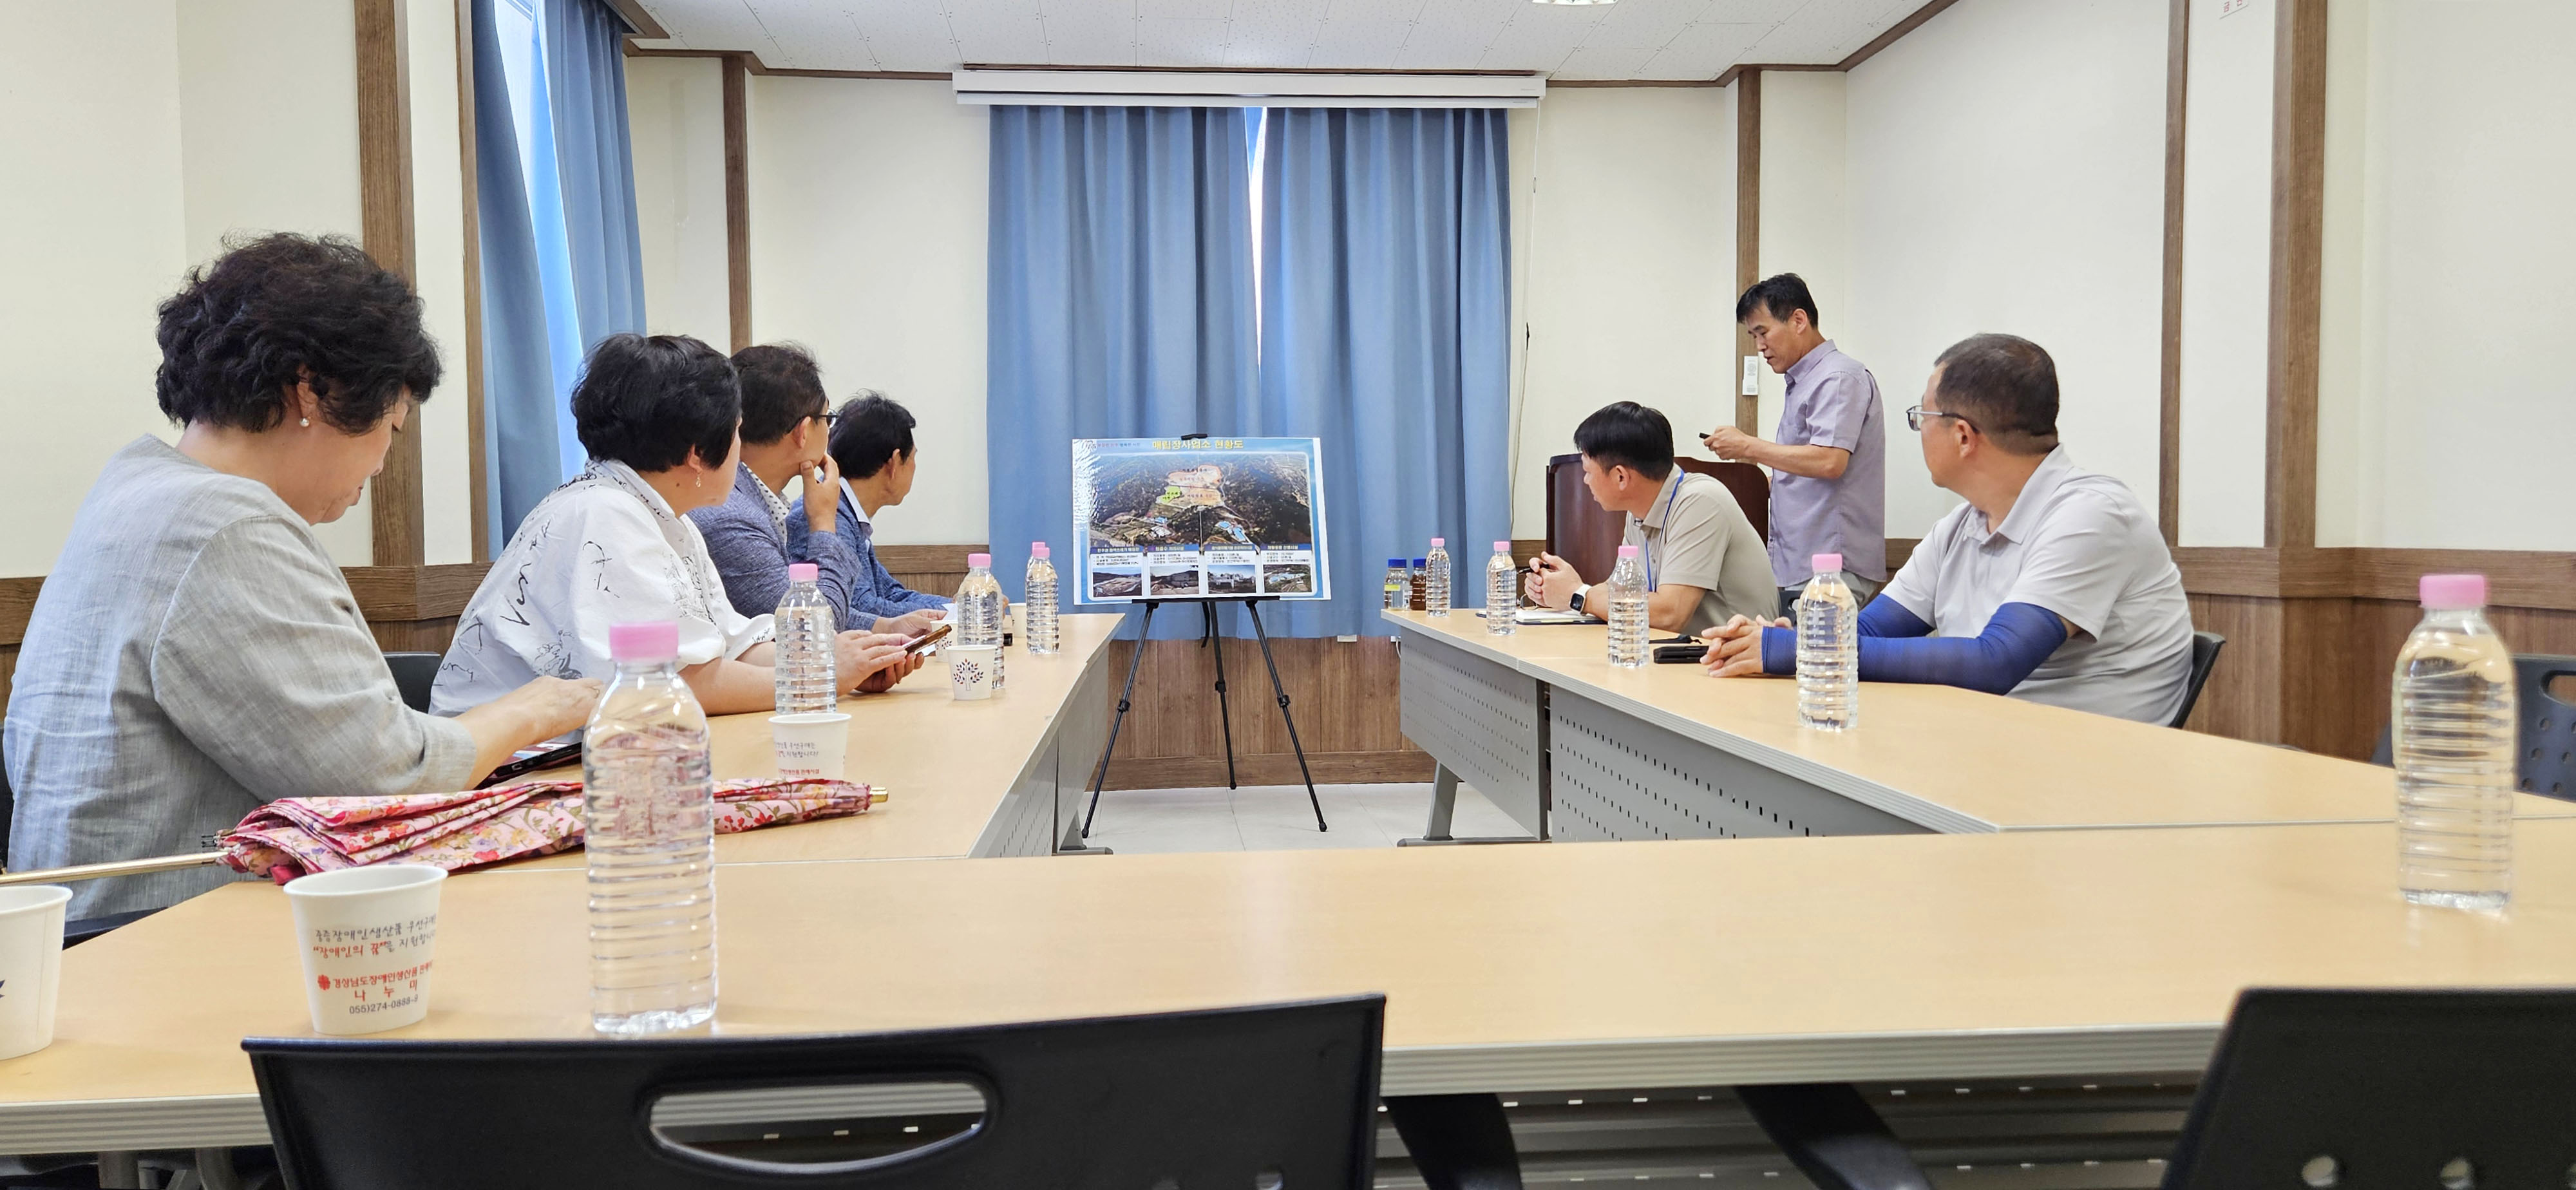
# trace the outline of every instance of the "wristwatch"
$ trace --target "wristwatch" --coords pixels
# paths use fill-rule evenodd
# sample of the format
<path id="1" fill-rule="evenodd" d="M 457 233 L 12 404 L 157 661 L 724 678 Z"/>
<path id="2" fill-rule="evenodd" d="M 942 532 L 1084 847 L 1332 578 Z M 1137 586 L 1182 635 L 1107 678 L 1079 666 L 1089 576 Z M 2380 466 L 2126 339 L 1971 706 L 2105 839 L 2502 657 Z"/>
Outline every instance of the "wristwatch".
<path id="1" fill-rule="evenodd" d="M 1579 614 L 1584 612 L 1585 606 L 1585 594 L 1581 589 L 1571 595 L 1569 610 Z"/>

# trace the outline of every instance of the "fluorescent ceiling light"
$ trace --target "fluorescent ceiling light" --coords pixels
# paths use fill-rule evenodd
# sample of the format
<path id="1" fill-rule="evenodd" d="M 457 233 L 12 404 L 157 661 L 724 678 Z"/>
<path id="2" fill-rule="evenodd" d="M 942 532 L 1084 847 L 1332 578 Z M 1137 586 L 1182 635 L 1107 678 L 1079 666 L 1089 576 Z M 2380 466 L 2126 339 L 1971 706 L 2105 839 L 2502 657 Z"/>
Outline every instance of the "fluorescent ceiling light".
<path id="1" fill-rule="evenodd" d="M 1425 74 L 1358 74 L 1208 71 L 1124 71 L 961 69 L 951 75 L 959 103 L 984 105 L 1119 106 L 1216 106 L 1412 108 L 1523 108 L 1536 106 L 1546 89 L 1541 75 Z"/>

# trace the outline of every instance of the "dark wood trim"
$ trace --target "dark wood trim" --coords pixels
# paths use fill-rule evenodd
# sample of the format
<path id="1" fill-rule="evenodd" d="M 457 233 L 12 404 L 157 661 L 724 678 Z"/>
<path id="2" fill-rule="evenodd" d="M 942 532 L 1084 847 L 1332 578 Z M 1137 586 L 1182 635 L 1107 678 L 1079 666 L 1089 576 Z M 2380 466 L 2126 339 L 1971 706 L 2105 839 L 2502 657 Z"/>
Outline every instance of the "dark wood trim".
<path id="1" fill-rule="evenodd" d="M 14 646 L 22 640 L 44 580 L 42 576 L 0 578 L 0 646 Z"/>
<path id="2" fill-rule="evenodd" d="M 2327 23 L 2326 0 L 2279 0 L 2277 10 L 2273 143 L 2271 271 L 2267 399 L 2265 544 L 2295 550 L 2315 544 L 2318 392 L 2320 357 Z"/>
<path id="3" fill-rule="evenodd" d="M 664 39 L 670 36 L 666 29 L 658 23 L 648 8 L 639 0 L 605 0 L 606 4 L 628 25 L 631 31 L 627 35 L 629 46 L 633 38 Z M 466 6 L 460 2 L 459 7 L 462 11 Z"/>
<path id="4" fill-rule="evenodd" d="M 1738 63 L 1720 74 L 1715 81 L 1715 85 L 1722 86 L 1731 85 L 1747 75 L 1762 72 L 1837 72 L 1841 69 L 1837 64 L 1821 63 Z"/>
<path id="5" fill-rule="evenodd" d="M 1538 77 L 1546 72 L 1535 70 L 1479 69 L 1294 68 L 1103 65 L 1072 65 L 1005 63 L 965 63 L 960 69 L 983 71 L 1019 71 L 1042 72 L 1067 71 L 1107 73 L 1224 74 L 1340 75 L 1430 76 L 1435 77 Z"/>
<path id="6" fill-rule="evenodd" d="M 2278 599 L 2368 599 L 2414 602 L 2420 577 L 2430 573 L 2479 573 L 2489 578 L 2490 607 L 2576 612 L 2576 552 L 2365 548 L 2300 549 L 2181 547 L 2172 551 L 2189 594 Z"/>
<path id="7" fill-rule="evenodd" d="M 1835 69 L 1846 72 L 1865 62 L 1953 5 L 1958 0 L 1929 0 L 1908 17 L 1894 25 L 1863 47 L 1836 64 Z"/>
<path id="8" fill-rule="evenodd" d="M 1762 169 L 1762 69 L 1745 70 L 1737 77 L 1736 214 L 1736 292 L 1741 295 L 1761 279 L 1759 253 L 1761 214 L 1760 190 Z M 1740 392 L 1742 358 L 1756 353 L 1748 332 L 1739 326 L 1736 351 L 1728 361 L 1725 381 L 1730 392 L 1736 392 L 1735 426 L 1747 434 L 1759 434 L 1759 397 L 1746 397 Z"/>
<path id="9" fill-rule="evenodd" d="M 408 43 L 404 0 L 353 0 L 356 20 L 356 62 L 362 238 L 369 254 L 382 266 L 417 282 L 408 79 Z M 372 560 L 383 565 L 418 565 L 424 556 L 421 438 L 423 430 L 415 414 L 392 440 L 381 471 L 371 482 Z"/>
<path id="10" fill-rule="evenodd" d="M 1658 80 L 1636 79 L 1600 80 L 1563 80 L 1551 79 L 1548 84 L 1549 89 L 1628 88 L 1716 88 L 1727 85 L 1713 78 L 1693 80 Z"/>
<path id="11" fill-rule="evenodd" d="M 469 506 L 472 559 L 487 563 L 492 555 L 489 529 L 487 441 L 479 237 L 479 192 L 471 0 L 455 2 L 462 235 L 464 324 L 463 365 L 468 418 L 469 477 Z"/>
<path id="12" fill-rule="evenodd" d="M 731 350 L 739 351 L 753 344 L 749 259 L 750 211 L 747 170 L 747 64 L 750 54 L 726 54 L 722 68 L 722 114 Z"/>
<path id="13" fill-rule="evenodd" d="M 2167 546 L 2178 544 L 2181 449 L 2181 350 L 2185 156 L 2189 43 L 2189 15 L 2191 0 L 2170 0 L 2168 59 L 2167 125 L 2165 138 L 2160 363 L 2158 523 Z"/>

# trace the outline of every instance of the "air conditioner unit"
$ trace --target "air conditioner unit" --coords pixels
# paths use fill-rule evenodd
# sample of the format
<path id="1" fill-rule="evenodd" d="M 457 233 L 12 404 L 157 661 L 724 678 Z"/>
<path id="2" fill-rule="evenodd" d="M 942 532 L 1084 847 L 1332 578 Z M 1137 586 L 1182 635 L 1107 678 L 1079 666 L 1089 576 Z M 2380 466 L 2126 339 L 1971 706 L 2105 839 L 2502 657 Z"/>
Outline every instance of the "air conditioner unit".
<path id="1" fill-rule="evenodd" d="M 954 91 L 960 103 L 976 105 L 1420 108 L 1535 108 L 1545 92 L 1545 77 L 1532 74 L 1348 73 L 1007 69 L 967 68 L 952 73 Z"/>

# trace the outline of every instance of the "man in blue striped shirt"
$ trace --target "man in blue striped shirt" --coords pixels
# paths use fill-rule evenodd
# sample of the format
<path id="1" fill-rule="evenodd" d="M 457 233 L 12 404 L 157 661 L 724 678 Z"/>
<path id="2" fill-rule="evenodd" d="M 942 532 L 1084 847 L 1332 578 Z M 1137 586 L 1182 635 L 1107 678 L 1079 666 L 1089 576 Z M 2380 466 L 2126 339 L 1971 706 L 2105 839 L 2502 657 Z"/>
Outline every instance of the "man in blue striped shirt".
<path id="1" fill-rule="evenodd" d="M 918 461 L 912 431 L 916 420 L 904 407 L 878 392 L 866 389 L 836 412 L 828 446 L 840 474 L 840 496 L 830 528 L 856 557 L 857 564 L 849 579 L 846 624 L 874 616 L 878 631 L 913 633 L 946 614 L 949 596 L 908 590 L 878 561 L 873 549 L 873 517 L 880 509 L 900 504 L 912 487 Z M 813 532 L 806 509 L 792 509 L 786 526 L 791 549 L 802 554 L 805 541 Z"/>

